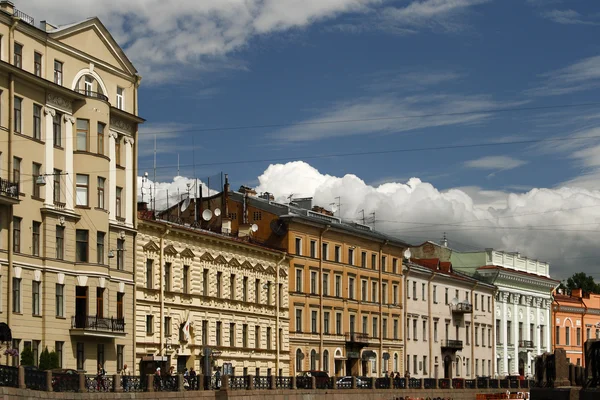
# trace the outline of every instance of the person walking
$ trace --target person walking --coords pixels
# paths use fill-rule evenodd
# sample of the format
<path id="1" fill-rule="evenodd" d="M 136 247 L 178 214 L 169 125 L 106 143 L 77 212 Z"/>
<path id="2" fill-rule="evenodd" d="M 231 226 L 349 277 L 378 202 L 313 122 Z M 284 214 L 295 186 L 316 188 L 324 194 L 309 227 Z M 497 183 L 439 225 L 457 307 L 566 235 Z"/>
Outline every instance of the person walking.
<path id="1" fill-rule="evenodd" d="M 129 380 L 130 372 L 126 364 L 125 363 L 120 373 L 122 380 L 122 384 L 124 392 L 125 391 L 129 391 Z"/>

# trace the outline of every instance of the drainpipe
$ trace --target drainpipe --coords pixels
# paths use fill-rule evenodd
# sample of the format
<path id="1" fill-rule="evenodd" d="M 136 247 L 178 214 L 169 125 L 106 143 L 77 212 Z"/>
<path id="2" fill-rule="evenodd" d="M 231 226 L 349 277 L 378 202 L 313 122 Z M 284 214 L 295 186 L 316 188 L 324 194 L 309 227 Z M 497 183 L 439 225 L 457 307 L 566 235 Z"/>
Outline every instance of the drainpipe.
<path id="1" fill-rule="evenodd" d="M 160 243 L 159 270 L 160 274 L 159 279 L 160 288 L 159 292 L 160 310 L 159 332 L 160 334 L 160 354 L 162 357 L 164 350 L 164 268 L 163 264 L 164 256 L 164 239 L 170 232 L 169 226 L 165 226 L 165 230 L 160 237 Z"/>
<path id="2" fill-rule="evenodd" d="M 471 319 L 471 339 L 470 343 L 471 349 L 471 361 L 470 359 L 471 366 L 470 371 L 472 376 L 475 373 L 474 368 L 474 362 L 475 346 L 474 339 L 475 341 L 474 334 L 475 316 L 474 312 L 475 308 L 474 294 L 475 290 L 479 284 L 477 281 L 472 288 L 471 293 L 471 302 L 472 306 Z M 482 330 L 482 341 L 484 336 L 484 332 Z"/>
<path id="3" fill-rule="evenodd" d="M 323 347 L 323 287 L 323 238 L 326 232 L 330 229 L 330 225 L 328 225 L 320 232 L 319 241 L 319 248 L 316 250 L 320 253 L 319 262 L 319 315 L 319 336 L 320 340 L 319 345 L 319 366 L 320 364 L 323 371 L 322 361 Z M 334 374 L 335 372 L 335 365 L 334 367 Z"/>
<path id="4" fill-rule="evenodd" d="M 382 293 L 383 284 L 382 280 L 383 276 L 383 266 L 382 262 L 383 258 L 383 248 L 387 245 L 388 241 L 386 240 L 380 245 L 379 256 L 379 262 L 380 266 L 379 271 L 379 292 L 380 296 L 379 303 L 379 356 L 380 358 L 378 363 L 379 367 L 378 370 L 379 376 L 383 376 L 383 370 L 382 365 L 384 360 L 383 359 L 383 291 Z"/>
<path id="5" fill-rule="evenodd" d="M 281 348 L 280 350 L 279 335 L 279 315 L 281 299 L 279 297 L 279 267 L 282 262 L 286 260 L 286 253 L 282 251 L 282 258 L 277 262 L 276 267 L 276 301 L 276 333 L 275 331 L 276 339 L 276 377 L 279 373 L 280 359 L 280 354 Z"/>
<path id="6" fill-rule="evenodd" d="M 433 341 L 434 343 L 433 336 L 433 326 L 432 303 L 433 301 L 432 296 L 431 283 L 438 273 L 434 271 L 431 276 L 428 280 L 428 315 L 430 319 L 428 328 L 429 334 L 429 374 L 431 374 L 433 370 Z"/>

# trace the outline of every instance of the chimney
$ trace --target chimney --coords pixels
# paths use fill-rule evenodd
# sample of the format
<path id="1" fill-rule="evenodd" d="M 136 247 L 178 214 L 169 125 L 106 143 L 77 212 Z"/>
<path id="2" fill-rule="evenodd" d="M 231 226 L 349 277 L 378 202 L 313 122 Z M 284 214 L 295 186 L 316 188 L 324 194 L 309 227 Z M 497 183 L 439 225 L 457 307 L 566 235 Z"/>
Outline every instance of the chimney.
<path id="1" fill-rule="evenodd" d="M 311 210 L 312 208 L 312 200 L 311 196 L 306 198 L 302 198 L 294 199 L 290 202 L 294 205 L 299 208 L 307 210 Z"/>
<path id="2" fill-rule="evenodd" d="M 12 16 L 13 15 L 15 10 L 14 5 L 11 1 L 6 0 L 2 0 L 1 2 L 0 0 L 0 10 L 4 11 Z"/>
<path id="3" fill-rule="evenodd" d="M 320 206 L 315 206 L 317 205 L 313 206 L 312 211 L 315 212 L 323 214 L 329 216 L 334 216 L 333 212 L 330 211 Z"/>
<path id="4" fill-rule="evenodd" d="M 582 298 L 583 296 L 583 292 L 582 288 L 571 289 L 571 296 L 573 297 Z"/>
<path id="5" fill-rule="evenodd" d="M 57 29 L 57 27 L 49 23 L 48 21 L 44 20 L 42 21 L 40 21 L 40 29 L 46 32 L 48 32 Z"/>
<path id="6" fill-rule="evenodd" d="M 148 209 L 148 203 L 146 202 L 138 202 L 137 205 L 137 211 L 147 211 Z"/>
<path id="7" fill-rule="evenodd" d="M 240 187 L 239 192 L 243 194 L 247 194 L 249 196 L 256 196 L 257 194 L 257 192 L 253 189 L 249 187 L 243 185 L 241 186 Z"/>

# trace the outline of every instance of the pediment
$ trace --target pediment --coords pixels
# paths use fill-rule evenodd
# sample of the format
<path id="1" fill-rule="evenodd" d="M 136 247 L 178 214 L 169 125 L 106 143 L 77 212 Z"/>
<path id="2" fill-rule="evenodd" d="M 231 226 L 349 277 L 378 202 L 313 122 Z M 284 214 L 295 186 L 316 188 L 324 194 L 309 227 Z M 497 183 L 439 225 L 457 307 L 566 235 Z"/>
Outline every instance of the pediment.
<path id="1" fill-rule="evenodd" d="M 187 258 L 191 259 L 195 258 L 195 254 L 188 248 L 186 248 L 180 253 L 182 258 Z"/>
<path id="2" fill-rule="evenodd" d="M 90 18 L 90 19 L 77 23 L 63 27 L 51 32 L 49 36 L 58 41 L 76 49 L 85 49 L 86 53 L 98 60 L 100 60 L 130 75 L 134 75 L 137 71 L 122 49 L 98 18 Z"/>
<path id="3" fill-rule="evenodd" d="M 266 270 L 265 272 L 268 274 L 275 274 L 275 270 L 273 266 L 269 266 Z"/>
<path id="4" fill-rule="evenodd" d="M 145 251 L 152 252 L 158 252 L 160 249 L 158 245 L 153 241 L 150 241 L 144 245 L 143 248 Z"/>
<path id="5" fill-rule="evenodd" d="M 215 259 L 214 258 L 209 252 L 205 252 L 200 258 L 201 261 L 212 262 L 214 262 Z"/>
<path id="6" fill-rule="evenodd" d="M 265 269 L 264 268 L 262 265 L 263 264 L 258 263 L 253 267 L 254 271 L 263 273 Z"/>
<path id="7" fill-rule="evenodd" d="M 254 270 L 254 266 L 248 261 L 244 261 L 241 266 L 244 270 L 245 269 L 253 271 Z"/>
<path id="8" fill-rule="evenodd" d="M 281 268 L 279 271 L 279 276 L 283 278 L 286 278 L 288 275 L 287 271 L 285 270 L 287 269 Z"/>
<path id="9" fill-rule="evenodd" d="M 231 267 L 237 268 L 241 265 L 237 259 L 233 258 L 229 261 L 228 265 Z"/>
<path id="10" fill-rule="evenodd" d="M 164 252 L 165 255 L 174 256 L 175 256 L 179 253 L 178 252 L 174 247 L 173 245 L 169 245 L 165 247 Z"/>
<path id="11" fill-rule="evenodd" d="M 218 258 L 213 259 L 216 264 L 223 264 L 227 265 L 228 263 L 226 259 L 221 255 L 220 255 L 216 257 Z"/>

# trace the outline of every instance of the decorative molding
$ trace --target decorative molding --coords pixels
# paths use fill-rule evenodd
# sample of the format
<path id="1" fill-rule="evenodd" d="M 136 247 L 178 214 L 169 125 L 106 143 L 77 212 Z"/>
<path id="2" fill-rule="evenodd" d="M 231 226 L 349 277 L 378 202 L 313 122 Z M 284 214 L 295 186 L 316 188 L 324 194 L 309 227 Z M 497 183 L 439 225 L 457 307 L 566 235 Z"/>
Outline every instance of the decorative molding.
<path id="1" fill-rule="evenodd" d="M 125 283 L 123 282 L 119 282 L 118 288 L 118 292 L 121 293 L 125 293 Z"/>
<path id="2" fill-rule="evenodd" d="M 182 258 L 194 259 L 195 257 L 195 253 L 194 255 L 193 251 L 188 248 L 185 248 L 180 254 Z"/>
<path id="3" fill-rule="evenodd" d="M 72 103 L 73 102 L 53 93 L 49 92 L 48 92 L 46 100 L 47 103 L 54 106 L 71 113 L 73 108 Z"/>
<path id="4" fill-rule="evenodd" d="M 57 280 L 58 284 L 64 285 L 65 278 L 65 274 L 63 273 L 58 273 L 57 276 Z"/>
<path id="5" fill-rule="evenodd" d="M 87 286 L 88 277 L 83 275 L 79 275 L 76 277 L 78 284 L 78 286 Z"/>
<path id="6" fill-rule="evenodd" d="M 18 279 L 20 279 L 22 274 L 22 268 L 17 266 L 14 266 L 13 269 L 14 277 Z"/>
<path id="7" fill-rule="evenodd" d="M 109 133 L 109 138 L 111 138 L 115 140 L 117 140 L 119 138 L 119 134 L 117 132 L 111 131 Z"/>
<path id="8" fill-rule="evenodd" d="M 34 273 L 34 278 L 33 280 L 37 282 L 40 282 L 41 280 L 41 271 L 39 270 L 35 270 Z"/>
<path id="9" fill-rule="evenodd" d="M 212 256 L 209 252 L 205 252 L 200 258 L 201 261 L 212 262 L 214 261 L 214 257 L 212 257 Z"/>
<path id="10" fill-rule="evenodd" d="M 228 264 L 230 267 L 239 268 L 241 265 L 237 259 L 236 258 L 232 258 L 228 263 Z"/>
<path id="11" fill-rule="evenodd" d="M 286 269 L 284 268 L 280 268 L 279 271 L 279 276 L 283 278 L 287 278 L 288 274 Z"/>
<path id="12" fill-rule="evenodd" d="M 126 132 L 133 134 L 134 133 L 134 129 L 132 124 L 128 122 L 121 119 L 115 117 L 111 117 L 110 120 L 110 127 L 113 128 Z"/>
<path id="13" fill-rule="evenodd" d="M 56 114 L 56 110 L 52 108 L 46 107 L 44 107 L 44 114 L 47 115 L 51 115 L 53 118 Z"/>
<path id="14" fill-rule="evenodd" d="M 164 249 L 163 251 L 165 255 L 174 256 L 175 256 L 179 253 L 178 252 L 173 245 L 167 245 Z"/>
<path id="15" fill-rule="evenodd" d="M 134 143 L 134 139 L 130 137 L 124 137 L 124 143 L 127 145 L 131 145 L 132 147 Z"/>
<path id="16" fill-rule="evenodd" d="M 219 255 L 214 259 L 214 263 L 218 264 L 222 264 L 227 265 L 228 263 L 226 259 L 221 255 Z"/>
<path id="17" fill-rule="evenodd" d="M 105 288 L 106 282 L 106 278 L 104 277 L 99 277 L 98 280 L 98 284 L 100 288 Z"/>
<path id="18" fill-rule="evenodd" d="M 158 252 L 160 249 L 158 245 L 154 242 L 153 241 L 149 241 L 146 245 L 143 246 L 143 249 L 148 252 Z"/>

